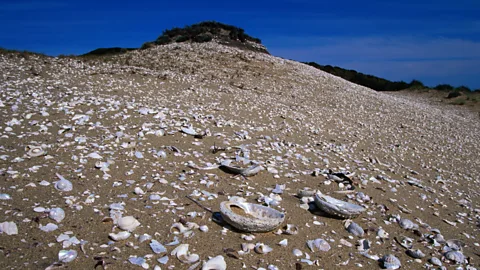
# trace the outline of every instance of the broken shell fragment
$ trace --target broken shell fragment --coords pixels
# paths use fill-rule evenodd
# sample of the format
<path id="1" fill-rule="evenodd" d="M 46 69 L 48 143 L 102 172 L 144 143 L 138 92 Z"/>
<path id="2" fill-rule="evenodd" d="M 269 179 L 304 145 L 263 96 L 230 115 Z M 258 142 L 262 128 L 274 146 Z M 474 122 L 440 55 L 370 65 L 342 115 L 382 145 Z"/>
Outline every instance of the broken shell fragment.
<path id="1" fill-rule="evenodd" d="M 252 203 L 225 201 L 220 204 L 220 212 L 223 219 L 229 224 L 239 230 L 249 232 L 266 232 L 274 230 L 281 225 L 285 218 L 285 214 L 272 208 Z"/>
<path id="2" fill-rule="evenodd" d="M 315 194 L 315 203 L 318 208 L 324 212 L 333 216 L 344 218 L 354 218 L 361 214 L 361 213 L 367 209 L 361 206 L 336 199 L 319 192 Z"/>
<path id="3" fill-rule="evenodd" d="M 119 241 L 124 240 L 130 237 L 131 235 L 131 233 L 127 231 L 121 231 L 123 232 L 115 233 L 109 233 L 109 237 L 113 240 L 115 241 Z"/>
<path id="4" fill-rule="evenodd" d="M 386 254 L 388 255 L 383 256 L 380 260 L 381 263 L 383 268 L 386 269 L 398 269 L 401 267 L 401 263 L 400 260 L 393 255 L 390 254 Z"/>
<path id="5" fill-rule="evenodd" d="M 348 232 L 356 236 L 360 236 L 360 237 L 364 235 L 364 231 L 362 227 L 356 223 L 350 220 L 347 220 L 345 223 L 345 227 Z"/>
<path id="6" fill-rule="evenodd" d="M 127 217 L 123 217 L 118 220 L 117 225 L 118 225 L 120 229 L 127 231 L 131 231 L 130 232 L 136 229 L 140 224 L 140 223 L 137 219 L 132 216 L 125 216 Z"/>
<path id="7" fill-rule="evenodd" d="M 408 249 L 406 252 L 407 255 L 413 258 L 417 259 L 425 257 L 425 255 L 422 251 L 418 249 L 414 250 L 412 249 Z"/>
<path id="8" fill-rule="evenodd" d="M 30 145 L 26 147 L 27 149 L 27 155 L 30 157 L 38 157 L 44 155 L 46 155 L 46 151 L 40 146 L 38 146 Z"/>
<path id="9" fill-rule="evenodd" d="M 167 249 L 161 244 L 157 241 L 155 240 L 151 240 L 150 246 L 154 253 L 159 254 L 159 253 L 163 253 L 167 252 Z"/>
<path id="10" fill-rule="evenodd" d="M 191 254 L 188 252 L 189 244 L 181 244 L 175 248 L 171 253 L 171 255 L 173 255 L 177 257 L 181 262 L 191 264 L 197 262 L 199 259 L 199 255 L 197 254 Z"/>
<path id="11" fill-rule="evenodd" d="M 313 252 L 315 252 L 315 249 L 325 252 L 329 251 L 331 248 L 331 247 L 327 241 L 323 239 L 317 238 L 319 239 L 312 240 L 308 240 L 307 243 L 308 248 Z"/>
<path id="12" fill-rule="evenodd" d="M 406 230 L 414 229 L 418 229 L 418 224 L 416 224 L 412 221 L 408 219 L 402 219 L 404 218 L 400 219 L 398 223 L 400 227 Z"/>
<path id="13" fill-rule="evenodd" d="M 61 179 L 60 180 L 56 182 L 54 188 L 60 191 L 62 191 L 67 192 L 72 190 L 73 188 L 73 187 L 72 183 L 68 180 L 64 178 L 64 177 L 57 173 L 57 177 Z"/>
<path id="14" fill-rule="evenodd" d="M 219 256 L 214 257 L 209 260 L 203 264 L 202 269 L 203 270 L 224 270 L 227 268 L 226 263 L 223 256 L 219 255 Z"/>
<path id="15" fill-rule="evenodd" d="M 76 258 L 78 254 L 77 251 L 73 250 L 60 250 L 58 254 L 59 261 L 65 263 L 71 262 L 72 261 Z"/>
<path id="16" fill-rule="evenodd" d="M 257 243 L 255 246 L 254 251 L 260 254 L 265 254 L 270 252 L 274 249 L 267 245 L 266 245 L 263 243 Z"/>
<path id="17" fill-rule="evenodd" d="M 14 235 L 18 234 L 18 230 L 17 225 L 13 222 L 3 222 L 1 223 L 0 224 L 0 235 L 1 233 L 5 233 L 8 235 Z"/>
<path id="18" fill-rule="evenodd" d="M 65 213 L 63 209 L 59 208 L 51 208 L 49 212 L 49 217 L 59 223 L 65 218 Z"/>

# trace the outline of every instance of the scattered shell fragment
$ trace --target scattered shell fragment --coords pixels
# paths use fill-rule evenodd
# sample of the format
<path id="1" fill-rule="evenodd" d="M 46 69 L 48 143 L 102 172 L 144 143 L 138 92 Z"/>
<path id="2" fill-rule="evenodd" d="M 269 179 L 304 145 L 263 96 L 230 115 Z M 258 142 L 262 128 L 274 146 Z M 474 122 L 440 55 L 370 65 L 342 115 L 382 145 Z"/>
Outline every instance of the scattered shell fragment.
<path id="1" fill-rule="evenodd" d="M 308 240 L 307 243 L 308 248 L 313 252 L 315 252 L 315 250 L 317 250 L 325 252 L 329 251 L 331 248 L 331 247 L 327 241 L 323 239 L 317 238 L 319 239 L 312 240 Z"/>
<path id="2" fill-rule="evenodd" d="M 226 270 L 227 266 L 223 256 L 219 255 L 219 256 L 214 257 L 207 261 L 202 265 L 202 270 Z"/>
<path id="3" fill-rule="evenodd" d="M 17 225 L 13 222 L 4 222 L 0 223 L 0 233 L 5 233 L 8 235 L 14 235 L 18 234 L 18 230 Z"/>
<path id="4" fill-rule="evenodd" d="M 285 220 L 285 214 L 272 208 L 256 204 L 241 202 L 224 201 L 220 205 L 220 212 L 224 220 L 232 226 L 240 230 L 250 232 L 264 232 L 271 231 L 278 227 Z"/>
<path id="5" fill-rule="evenodd" d="M 406 252 L 406 254 L 413 258 L 417 259 L 425 257 L 425 255 L 421 250 L 417 249 L 413 250 L 415 249 L 408 249 Z"/>
<path id="6" fill-rule="evenodd" d="M 61 179 L 55 183 L 55 187 L 57 190 L 67 192 L 72 190 L 73 188 L 73 187 L 72 183 L 68 180 L 64 178 L 64 177 L 57 173 L 57 177 Z"/>
<path id="7" fill-rule="evenodd" d="M 123 232 L 115 233 L 109 233 L 109 237 L 113 240 L 115 241 L 119 241 L 124 240 L 130 237 L 131 235 L 131 233 L 127 231 L 121 231 Z"/>
<path id="8" fill-rule="evenodd" d="M 27 149 L 27 155 L 30 157 L 37 157 L 41 156 L 46 155 L 46 151 L 40 146 L 39 146 L 30 145 L 26 147 Z"/>
<path id="9" fill-rule="evenodd" d="M 364 235 L 364 231 L 362 227 L 356 223 L 350 220 L 347 220 L 345 223 L 345 227 L 348 232 L 356 236 L 362 237 Z"/>
<path id="10" fill-rule="evenodd" d="M 63 209 L 61 208 L 51 208 L 49 212 L 49 217 L 59 223 L 65 218 L 65 213 Z"/>
<path id="11" fill-rule="evenodd" d="M 367 209 L 361 206 L 336 199 L 319 192 L 315 194 L 315 203 L 319 209 L 330 215 L 342 218 L 354 218 L 361 214 L 361 213 Z"/>
<path id="12" fill-rule="evenodd" d="M 117 223 L 120 229 L 127 231 L 134 231 L 140 224 L 140 223 L 137 219 L 132 216 L 125 216 L 127 217 L 123 217 L 118 220 Z"/>
<path id="13" fill-rule="evenodd" d="M 401 267 L 401 263 L 399 259 L 393 255 L 389 254 L 384 256 L 380 259 L 380 261 L 381 263 L 383 268 L 386 269 L 398 269 Z"/>
<path id="14" fill-rule="evenodd" d="M 254 251 L 257 253 L 261 254 L 265 254 L 270 252 L 274 249 L 269 246 L 262 243 L 257 243 L 255 246 Z"/>
<path id="15" fill-rule="evenodd" d="M 76 250 L 60 250 L 58 254 L 58 258 L 60 262 L 67 263 L 72 261 L 75 260 L 78 254 Z"/>
<path id="16" fill-rule="evenodd" d="M 181 244 L 175 248 L 171 253 L 172 256 L 176 256 L 182 263 L 186 263 L 191 264 L 197 262 L 199 259 L 199 255 L 189 253 L 188 248 L 189 250 L 189 244 Z"/>

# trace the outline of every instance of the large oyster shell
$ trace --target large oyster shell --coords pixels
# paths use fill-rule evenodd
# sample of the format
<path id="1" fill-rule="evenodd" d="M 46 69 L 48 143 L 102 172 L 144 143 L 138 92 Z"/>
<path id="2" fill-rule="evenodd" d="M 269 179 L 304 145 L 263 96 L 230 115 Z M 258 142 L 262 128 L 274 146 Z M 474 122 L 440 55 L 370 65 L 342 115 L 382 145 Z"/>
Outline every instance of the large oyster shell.
<path id="1" fill-rule="evenodd" d="M 315 194 L 315 203 L 318 208 L 324 212 L 333 216 L 344 218 L 352 218 L 356 217 L 366 210 L 365 208 L 361 206 L 336 199 L 319 192 Z"/>
<path id="2" fill-rule="evenodd" d="M 225 201 L 220 204 L 220 212 L 223 219 L 232 226 L 242 231 L 253 232 L 267 232 L 276 229 L 285 220 L 285 214 L 272 208 L 271 208 L 257 204 L 242 202 Z"/>

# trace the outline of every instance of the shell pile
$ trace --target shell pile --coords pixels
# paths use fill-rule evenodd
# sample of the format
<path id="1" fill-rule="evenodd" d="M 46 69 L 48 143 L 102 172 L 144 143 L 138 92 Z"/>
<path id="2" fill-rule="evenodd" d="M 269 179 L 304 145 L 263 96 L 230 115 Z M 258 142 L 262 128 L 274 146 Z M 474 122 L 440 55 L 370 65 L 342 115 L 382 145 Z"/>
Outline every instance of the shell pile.
<path id="1" fill-rule="evenodd" d="M 478 267 L 480 212 L 478 187 L 480 183 L 480 119 L 467 108 L 451 107 L 412 94 L 377 92 L 348 82 L 303 64 L 269 55 L 208 42 L 200 44 L 169 44 L 102 58 L 49 57 L 25 53 L 0 52 L 0 240 L 0 269 L 100 269 L 364 269 L 415 269 L 440 267 L 470 269 Z"/>

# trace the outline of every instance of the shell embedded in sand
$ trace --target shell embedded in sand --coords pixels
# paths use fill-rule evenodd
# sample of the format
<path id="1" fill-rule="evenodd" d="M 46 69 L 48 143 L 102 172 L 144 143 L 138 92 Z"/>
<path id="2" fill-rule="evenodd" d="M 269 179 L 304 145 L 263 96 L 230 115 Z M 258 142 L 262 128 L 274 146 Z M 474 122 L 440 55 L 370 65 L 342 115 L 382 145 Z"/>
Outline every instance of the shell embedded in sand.
<path id="1" fill-rule="evenodd" d="M 120 228 L 121 229 L 126 231 L 130 231 L 130 232 L 136 229 L 140 224 L 140 223 L 137 219 L 132 216 L 127 216 L 119 219 L 117 223 Z"/>
<path id="2" fill-rule="evenodd" d="M 256 204 L 241 202 L 237 202 L 225 201 L 220 204 L 220 212 L 224 220 L 232 226 L 242 231 L 251 232 L 267 232 L 276 229 L 285 220 L 285 214 L 272 208 Z"/>
<path id="3" fill-rule="evenodd" d="M 356 217 L 366 210 L 365 208 L 361 206 L 336 199 L 319 192 L 315 194 L 315 203 L 318 208 L 326 213 L 336 217 L 345 218 L 352 218 Z"/>
<path id="4" fill-rule="evenodd" d="M 226 263 L 223 256 L 219 255 L 219 256 L 214 257 L 209 260 L 203 264 L 202 269 L 203 270 L 225 270 L 227 267 Z"/>
<path id="5" fill-rule="evenodd" d="M 66 192 L 71 191 L 73 188 L 73 184 L 68 180 L 64 178 L 64 177 L 57 173 L 57 177 L 61 179 L 55 183 L 55 189 Z"/>
<path id="6" fill-rule="evenodd" d="M 386 269 L 398 269 L 401 267 L 401 263 L 399 259 L 393 255 L 389 254 L 383 256 L 380 260 L 381 263 L 383 268 Z"/>
<path id="7" fill-rule="evenodd" d="M 189 246 L 189 244 L 181 244 L 175 248 L 171 253 L 171 255 L 173 255 L 177 257 L 181 262 L 191 264 L 197 262 L 199 259 L 199 255 L 197 254 L 192 254 L 188 252 Z"/>
<path id="8" fill-rule="evenodd" d="M 273 251 L 273 248 L 269 247 L 271 246 L 266 245 L 263 243 L 257 243 L 254 248 L 255 252 L 261 254 L 265 254 L 270 252 Z"/>
<path id="9" fill-rule="evenodd" d="M 46 151 L 40 146 L 29 145 L 28 147 L 27 145 L 28 152 L 27 150 L 27 155 L 30 157 L 38 157 L 44 155 L 46 155 Z"/>
<path id="10" fill-rule="evenodd" d="M 115 233 L 110 233 L 109 236 L 112 240 L 117 241 L 124 240 L 130 237 L 131 235 L 131 233 L 127 231 L 121 231 L 123 232 Z"/>

